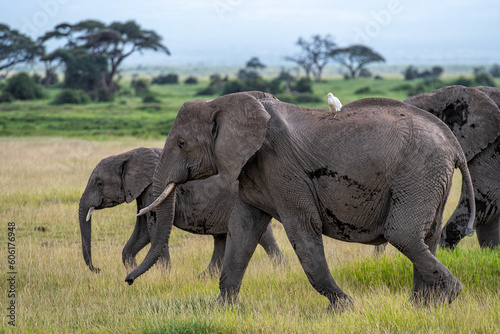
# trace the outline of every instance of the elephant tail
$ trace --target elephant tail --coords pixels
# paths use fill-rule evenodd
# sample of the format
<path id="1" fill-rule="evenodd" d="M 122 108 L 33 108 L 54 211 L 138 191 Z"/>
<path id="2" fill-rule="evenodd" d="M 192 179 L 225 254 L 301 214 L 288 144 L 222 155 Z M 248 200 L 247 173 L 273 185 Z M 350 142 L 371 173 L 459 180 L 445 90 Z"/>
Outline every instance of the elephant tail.
<path id="1" fill-rule="evenodd" d="M 472 236 L 475 232 L 475 218 L 476 212 L 474 191 L 472 182 L 465 158 L 464 154 L 460 150 L 460 155 L 457 162 L 456 167 L 461 171 L 462 177 L 462 182 L 465 183 L 467 195 L 469 202 L 470 217 L 465 227 L 463 232 L 465 236 Z"/>

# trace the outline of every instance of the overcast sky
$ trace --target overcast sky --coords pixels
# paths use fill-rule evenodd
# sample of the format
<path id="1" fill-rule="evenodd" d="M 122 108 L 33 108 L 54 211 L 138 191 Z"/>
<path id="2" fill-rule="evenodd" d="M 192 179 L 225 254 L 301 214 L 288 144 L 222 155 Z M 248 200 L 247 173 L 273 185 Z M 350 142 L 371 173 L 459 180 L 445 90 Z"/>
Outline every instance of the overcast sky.
<path id="1" fill-rule="evenodd" d="M 287 64 L 282 57 L 295 54 L 300 50 L 295 44 L 299 36 L 307 38 L 314 34 L 331 35 L 339 46 L 346 46 L 357 43 L 368 45 L 383 55 L 389 64 L 407 64 L 411 63 L 438 64 L 452 63 L 469 64 L 483 64 L 500 63 L 500 0 L 360 0 L 356 1 L 298 0 L 279 1 L 269 0 L 125 0 L 119 1 L 97 0 L 3 0 L 0 6 L 0 21 L 35 38 L 62 22 L 75 23 L 85 19 L 95 19 L 108 23 L 115 21 L 135 20 L 145 29 L 151 29 L 162 35 L 164 44 L 173 52 L 171 57 L 150 52 L 128 59 L 128 64 L 148 64 L 171 65 L 179 64 L 242 65 L 252 56 L 258 56 L 264 64 L 272 65 Z"/>

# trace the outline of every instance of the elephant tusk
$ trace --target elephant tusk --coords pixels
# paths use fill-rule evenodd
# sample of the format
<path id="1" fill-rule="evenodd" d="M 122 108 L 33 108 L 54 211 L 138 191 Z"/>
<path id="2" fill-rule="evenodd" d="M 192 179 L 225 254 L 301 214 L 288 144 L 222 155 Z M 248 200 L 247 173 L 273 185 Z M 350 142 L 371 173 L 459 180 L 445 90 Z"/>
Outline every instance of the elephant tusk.
<path id="1" fill-rule="evenodd" d="M 93 212 L 95 208 L 96 207 L 91 206 L 93 207 L 90 207 L 86 217 L 86 221 L 88 222 L 91 218 Z"/>
<path id="2" fill-rule="evenodd" d="M 177 185 L 174 183 L 169 183 L 166 188 L 158 198 L 152 203 L 147 207 L 140 210 L 137 216 L 140 216 L 151 211 L 167 198 L 167 197 L 175 187 Z"/>

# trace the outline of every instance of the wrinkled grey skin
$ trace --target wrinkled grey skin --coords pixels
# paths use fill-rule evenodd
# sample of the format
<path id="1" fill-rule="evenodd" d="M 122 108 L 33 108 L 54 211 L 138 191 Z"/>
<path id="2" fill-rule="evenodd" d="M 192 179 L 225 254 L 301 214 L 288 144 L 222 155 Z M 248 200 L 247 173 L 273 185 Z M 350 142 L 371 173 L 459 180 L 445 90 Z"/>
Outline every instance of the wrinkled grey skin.
<path id="1" fill-rule="evenodd" d="M 469 187 L 469 196 L 474 195 L 463 151 L 448 127 L 434 116 L 422 110 L 395 100 L 375 98 L 361 100 L 345 105 L 335 118 L 324 109 L 308 109 L 281 102 L 268 93 L 248 92 L 227 95 L 211 100 L 187 101 L 180 110 L 165 143 L 164 150 L 170 152 L 168 162 L 159 164 L 154 177 L 154 192 L 156 198 L 169 183 L 180 184 L 193 179 L 200 179 L 217 174 L 227 182 L 239 180 L 239 194 L 231 216 L 220 285 L 219 303 L 236 302 L 245 271 L 259 239 L 272 216 L 281 222 L 305 272 L 312 286 L 329 299 L 331 310 L 351 304 L 351 298 L 338 287 L 330 273 L 323 249 L 322 234 L 339 240 L 375 245 L 388 241 L 410 259 L 414 265 L 413 301 L 417 303 L 433 300 L 451 302 L 461 291 L 462 285 L 435 256 L 440 234 L 444 206 L 451 187 L 452 175 L 455 167 L 460 168 Z M 158 232 L 146 259 L 157 257 L 170 232 L 171 213 L 157 211 Z M 174 192 L 161 204 L 169 208 L 175 205 Z M 134 276 L 130 275 L 125 279 L 130 283 Z M 471 207 L 471 220 L 475 216 Z"/>
<path id="2" fill-rule="evenodd" d="M 475 191 L 476 219 L 476 230 L 480 246 L 493 248 L 500 246 L 500 88 L 486 87 L 469 88 L 462 86 L 448 86 L 427 94 L 422 94 L 409 98 L 405 102 L 426 110 L 443 120 L 450 128 L 457 138 L 466 155 L 468 166 Z M 468 200 L 464 193 L 466 188 L 462 187 L 462 194 L 458 206 L 443 228 L 440 245 L 449 248 L 454 248 L 465 235 L 464 231 L 468 216 Z"/>
<path id="3" fill-rule="evenodd" d="M 86 216 L 91 206 L 97 210 L 118 205 L 125 202 L 129 203 L 136 199 L 137 211 L 153 203 L 153 191 L 152 187 L 154 171 L 163 151 L 157 148 L 140 148 L 104 159 L 95 167 L 90 177 L 86 188 L 80 200 L 79 216 L 82 241 L 83 257 L 88 267 L 97 273 L 100 269 L 93 266 L 91 254 L 91 219 L 86 222 Z M 214 274 L 220 271 L 225 250 L 226 238 L 230 209 L 233 204 L 236 191 L 235 185 L 230 189 L 221 188 L 216 182 L 205 182 L 206 189 L 194 194 L 188 184 L 180 188 L 177 198 L 176 218 L 173 225 L 183 230 L 198 234 L 214 236 L 214 250 L 210 263 L 204 273 L 209 274 Z M 125 266 L 131 269 L 136 266 L 135 255 L 153 239 L 156 231 L 156 213 L 153 211 L 137 218 L 135 228 L 122 253 L 122 259 Z M 284 258 L 276 243 L 270 226 L 259 242 L 274 260 L 280 261 Z M 160 261 L 165 268 L 170 264 L 169 249 L 167 245 L 161 250 Z"/>

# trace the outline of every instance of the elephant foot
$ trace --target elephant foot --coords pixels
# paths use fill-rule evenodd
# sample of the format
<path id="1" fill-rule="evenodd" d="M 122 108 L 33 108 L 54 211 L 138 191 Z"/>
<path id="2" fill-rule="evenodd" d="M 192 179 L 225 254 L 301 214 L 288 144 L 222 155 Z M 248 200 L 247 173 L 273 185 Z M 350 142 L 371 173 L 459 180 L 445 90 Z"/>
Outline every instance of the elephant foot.
<path id="1" fill-rule="evenodd" d="M 409 302 L 416 306 L 426 306 L 432 304 L 436 305 L 449 304 L 458 297 L 462 289 L 462 284 L 457 278 L 451 277 L 453 278 L 446 281 L 442 281 L 438 283 L 426 286 L 421 288 L 417 291 L 414 291 L 412 296 Z"/>
<path id="2" fill-rule="evenodd" d="M 277 252 L 273 253 L 271 257 L 270 256 L 273 265 L 277 267 L 277 266 L 286 265 L 288 264 L 288 262 L 285 256 L 280 252 Z"/>
<path id="3" fill-rule="evenodd" d="M 205 278 L 215 278 L 220 275 L 221 269 L 218 267 L 209 267 L 199 274 L 196 276 L 200 279 Z"/>
<path id="4" fill-rule="evenodd" d="M 96 267 L 92 266 L 94 265 L 90 265 L 88 266 L 91 271 L 97 274 L 100 273 L 100 268 Z"/>
<path id="5" fill-rule="evenodd" d="M 350 296 L 346 294 L 341 294 L 343 295 L 337 295 L 332 299 L 330 299 L 330 304 L 327 309 L 330 312 L 338 314 L 338 313 L 342 313 L 342 312 L 353 308 L 354 306 L 354 301 Z"/>
<path id="6" fill-rule="evenodd" d="M 220 306 L 227 306 L 240 305 L 239 300 L 237 295 L 229 296 L 226 294 L 227 295 L 220 294 L 218 298 L 215 301 L 215 305 Z"/>

